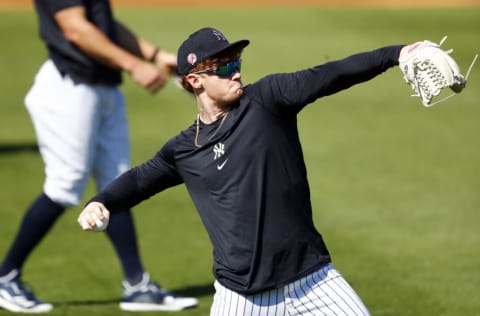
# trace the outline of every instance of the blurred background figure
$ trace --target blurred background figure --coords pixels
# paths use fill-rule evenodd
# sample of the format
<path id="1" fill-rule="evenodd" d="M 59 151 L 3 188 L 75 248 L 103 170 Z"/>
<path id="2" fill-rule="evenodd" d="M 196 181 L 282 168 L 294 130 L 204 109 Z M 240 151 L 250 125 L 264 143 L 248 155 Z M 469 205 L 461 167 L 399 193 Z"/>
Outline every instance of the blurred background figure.
<path id="1" fill-rule="evenodd" d="M 176 55 L 134 35 L 127 27 L 115 20 L 108 0 L 85 1 L 77 0 L 35 0 L 35 8 L 38 18 L 40 34 L 48 51 L 48 57 L 39 70 L 32 86 L 25 99 L 25 103 L 33 122 L 41 155 L 45 166 L 46 177 L 42 191 L 27 210 L 17 233 L 0 266 L 0 307 L 13 312 L 43 313 L 52 310 L 52 304 L 40 301 L 22 283 L 22 268 L 31 253 L 66 209 L 79 204 L 90 177 L 94 176 L 98 191 L 130 167 L 130 149 L 124 96 L 118 88 L 122 82 L 122 72 L 128 73 L 134 81 L 151 93 L 155 93 L 164 86 L 171 71 L 176 65 Z M 123 282 L 124 295 L 120 305 L 121 310 L 139 311 L 158 310 L 180 310 L 198 305 L 195 298 L 178 297 L 153 282 L 144 270 L 139 254 L 133 220 L 129 209 L 125 209 L 111 217 L 107 234 L 119 257 L 125 278 Z"/>

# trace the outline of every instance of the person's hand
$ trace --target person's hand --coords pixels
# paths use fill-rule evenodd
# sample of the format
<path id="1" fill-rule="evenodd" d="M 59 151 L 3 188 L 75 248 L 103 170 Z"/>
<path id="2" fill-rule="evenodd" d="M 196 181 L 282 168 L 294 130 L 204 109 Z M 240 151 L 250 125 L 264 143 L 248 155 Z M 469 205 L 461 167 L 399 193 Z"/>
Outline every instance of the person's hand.
<path id="1" fill-rule="evenodd" d="M 102 203 L 98 202 L 90 202 L 84 209 L 80 214 L 77 220 L 78 223 L 84 231 L 103 231 L 107 228 L 109 220 L 110 213 L 106 207 Z"/>
<path id="2" fill-rule="evenodd" d="M 171 75 L 175 76 L 174 70 L 177 66 L 177 55 L 162 49 L 156 54 L 156 55 L 153 61 L 154 64 L 165 73 Z"/>
<path id="3" fill-rule="evenodd" d="M 154 93 L 161 89 L 167 82 L 167 76 L 168 72 L 159 68 L 155 65 L 145 62 L 139 60 L 136 64 L 134 64 L 128 72 L 133 80 L 145 88 L 151 93 Z"/>

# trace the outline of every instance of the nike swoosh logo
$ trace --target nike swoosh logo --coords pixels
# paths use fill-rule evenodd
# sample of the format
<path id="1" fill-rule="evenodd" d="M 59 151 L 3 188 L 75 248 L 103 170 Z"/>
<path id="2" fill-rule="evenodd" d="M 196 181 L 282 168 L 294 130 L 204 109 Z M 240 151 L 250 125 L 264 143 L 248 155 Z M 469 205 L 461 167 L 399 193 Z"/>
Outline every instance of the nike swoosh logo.
<path id="1" fill-rule="evenodd" d="M 223 169 L 223 168 L 226 164 L 228 160 L 228 157 L 224 162 L 218 165 L 217 164 L 217 168 L 219 171 Z"/>

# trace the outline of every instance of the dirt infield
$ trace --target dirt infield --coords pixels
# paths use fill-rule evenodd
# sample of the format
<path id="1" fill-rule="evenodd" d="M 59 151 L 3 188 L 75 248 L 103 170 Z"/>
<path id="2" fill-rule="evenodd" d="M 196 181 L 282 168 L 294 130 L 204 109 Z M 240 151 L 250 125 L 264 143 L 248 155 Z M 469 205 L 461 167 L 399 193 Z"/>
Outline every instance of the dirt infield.
<path id="1" fill-rule="evenodd" d="M 447 6 L 480 6 L 480 0 L 238 0 L 234 1 L 218 0 L 206 0 L 202 1 L 198 0 L 112 0 L 113 5 L 124 6 L 166 6 L 170 7 L 189 6 L 204 6 L 208 5 L 223 6 L 259 6 L 263 5 L 288 6 L 364 6 L 399 7 L 416 7 Z M 33 0 L 0 0 L 0 9 L 31 8 Z"/>

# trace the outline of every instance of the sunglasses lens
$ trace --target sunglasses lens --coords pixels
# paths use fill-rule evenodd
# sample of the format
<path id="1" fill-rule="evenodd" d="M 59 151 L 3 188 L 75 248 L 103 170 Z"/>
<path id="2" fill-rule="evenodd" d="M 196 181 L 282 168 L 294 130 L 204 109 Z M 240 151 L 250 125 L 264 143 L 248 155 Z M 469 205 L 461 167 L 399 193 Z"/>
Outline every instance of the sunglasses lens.
<path id="1" fill-rule="evenodd" d="M 240 60 L 238 60 L 219 66 L 218 67 L 216 73 L 218 76 L 223 77 L 227 77 L 227 78 L 232 76 L 236 73 L 234 72 L 240 71 L 241 67 L 241 63 Z"/>

